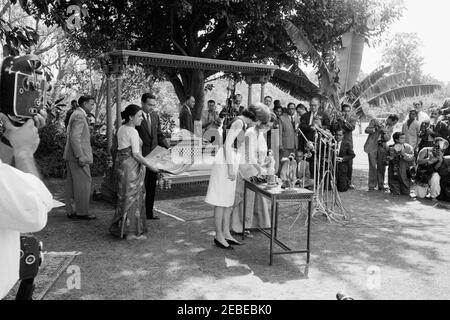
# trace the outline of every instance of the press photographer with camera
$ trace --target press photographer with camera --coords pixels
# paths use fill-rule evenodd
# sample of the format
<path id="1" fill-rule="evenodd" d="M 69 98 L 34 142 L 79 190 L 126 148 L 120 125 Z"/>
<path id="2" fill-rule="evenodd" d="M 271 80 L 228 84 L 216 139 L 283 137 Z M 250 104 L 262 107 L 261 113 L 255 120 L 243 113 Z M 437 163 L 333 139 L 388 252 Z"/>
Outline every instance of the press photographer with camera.
<path id="1" fill-rule="evenodd" d="M 429 192 L 432 201 L 437 201 L 437 197 L 441 194 L 441 187 L 440 183 L 441 177 L 439 173 L 444 160 L 444 154 L 449 146 L 449 142 L 441 137 L 437 137 L 434 142 L 434 146 L 422 149 L 418 155 L 417 163 L 418 165 L 416 170 L 415 181 L 416 182 L 415 193 L 417 197 L 422 199 L 426 197 Z"/>
<path id="2" fill-rule="evenodd" d="M 53 201 L 51 194 L 39 177 L 33 156 L 39 144 L 38 128 L 45 126 L 46 113 L 42 110 L 39 114 L 30 119 L 22 126 L 18 127 L 14 126 L 6 115 L 0 113 L 0 118 L 5 129 L 4 136 L 11 144 L 15 168 L 0 161 L 0 282 L 0 299 L 4 298 L 19 279 L 20 243 L 20 233 L 26 233 L 37 232 L 43 229 L 47 222 L 47 214 L 52 209 Z M 9 155 L 2 153 L 0 159 L 5 159 Z"/>
<path id="3" fill-rule="evenodd" d="M 398 123 L 399 119 L 397 115 L 390 115 L 386 120 L 382 122 L 375 119 L 371 120 L 368 127 L 366 128 L 365 133 L 369 135 L 364 146 L 364 151 L 368 154 L 369 164 L 369 170 L 368 185 L 369 191 L 374 191 L 377 186 L 379 191 L 385 191 L 384 183 L 385 181 L 386 161 L 388 149 L 387 147 L 387 143 L 391 138 L 396 124 Z"/>

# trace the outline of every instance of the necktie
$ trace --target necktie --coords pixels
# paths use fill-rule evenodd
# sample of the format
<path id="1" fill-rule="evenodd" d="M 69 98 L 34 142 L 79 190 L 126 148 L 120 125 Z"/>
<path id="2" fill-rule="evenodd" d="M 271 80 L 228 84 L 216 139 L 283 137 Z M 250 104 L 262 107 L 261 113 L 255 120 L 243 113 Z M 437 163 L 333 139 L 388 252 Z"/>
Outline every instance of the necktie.
<path id="1" fill-rule="evenodd" d="M 313 121 L 315 117 L 315 114 L 313 113 L 311 113 L 310 124 L 311 126 L 313 123 Z"/>
<path id="2" fill-rule="evenodd" d="M 151 117 L 150 114 L 147 114 L 147 121 L 149 129 L 150 131 L 151 129 L 151 125 L 152 125 L 151 121 Z"/>

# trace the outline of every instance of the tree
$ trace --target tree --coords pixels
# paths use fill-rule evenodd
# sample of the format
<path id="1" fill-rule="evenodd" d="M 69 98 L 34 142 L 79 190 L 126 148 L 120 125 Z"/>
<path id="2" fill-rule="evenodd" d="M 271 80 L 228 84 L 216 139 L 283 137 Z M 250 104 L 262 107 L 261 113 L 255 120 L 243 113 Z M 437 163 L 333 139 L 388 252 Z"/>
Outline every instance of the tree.
<path id="1" fill-rule="evenodd" d="M 388 40 L 383 52 L 383 58 L 384 62 L 392 66 L 394 72 L 406 72 L 408 77 L 414 85 L 423 81 L 423 76 L 422 67 L 424 58 L 420 55 L 420 50 L 422 46 L 422 42 L 417 33 L 396 33 Z"/>
<path id="2" fill-rule="evenodd" d="M 18 0 L 7 0 L 0 3 L 0 42 L 2 45 L 3 56 L 14 55 L 18 55 L 21 50 L 27 50 L 32 46 L 37 44 L 39 40 L 39 36 L 36 31 L 31 26 L 23 25 L 19 22 L 20 19 L 13 18 L 11 14 Z"/>
<path id="3" fill-rule="evenodd" d="M 284 27 L 296 49 L 303 59 L 312 62 L 317 72 L 319 80 L 319 88 L 314 89 L 314 84 L 305 82 L 305 76 L 298 67 L 293 69 L 294 76 L 292 77 L 293 83 L 302 84 L 306 87 L 310 87 L 310 91 L 318 91 L 327 98 L 330 106 L 335 109 L 340 107 L 340 101 L 353 86 L 358 78 L 365 41 L 370 43 L 378 38 L 394 20 L 401 16 L 403 7 L 398 3 L 394 1 L 389 2 L 372 0 L 347 1 L 343 0 L 318 2 L 311 0 L 299 2 L 297 9 L 301 8 L 302 15 L 295 15 L 284 23 Z M 287 74 L 284 78 L 288 78 Z"/>
<path id="4" fill-rule="evenodd" d="M 86 8 L 89 17 L 84 17 L 81 30 L 68 30 L 66 25 L 67 15 L 67 3 L 63 1 L 43 1 L 36 0 L 28 2 L 25 8 L 29 13 L 47 20 L 47 24 L 57 24 L 65 28 L 69 36 L 68 44 L 72 51 L 82 58 L 93 58 L 103 52 L 118 49 L 129 49 L 217 59 L 265 62 L 269 58 L 283 54 L 286 49 L 279 45 L 280 39 L 287 38 L 279 23 L 283 14 L 288 14 L 294 0 L 192 0 L 176 1 L 172 0 L 108 1 L 102 0 L 86 1 L 84 5 L 79 1 L 72 1 L 72 5 L 78 3 Z M 197 101 L 196 110 L 196 118 L 200 117 L 204 96 L 204 81 L 216 72 L 203 70 L 182 70 L 164 69 L 164 76 L 171 82 L 180 101 L 188 94 L 194 95 Z"/>
<path id="5" fill-rule="evenodd" d="M 291 0 L 152 0 L 116 1 L 96 0 L 90 1 L 74 0 L 70 2 L 33 0 L 26 3 L 25 8 L 30 14 L 44 18 L 49 25 L 57 24 L 65 28 L 69 36 L 68 45 L 71 51 L 83 58 L 93 58 L 103 52 L 115 49 L 129 49 L 208 58 L 254 62 L 270 62 L 284 66 L 298 65 L 300 60 L 311 61 L 315 58 L 309 53 L 299 54 L 287 34 L 283 24 L 286 19 L 292 19 L 295 24 L 302 27 L 321 56 L 328 62 L 333 58 L 331 54 L 340 45 L 341 37 L 349 28 L 356 27 L 357 31 L 373 38 L 379 34 L 401 13 L 396 4 L 377 0 L 343 0 L 327 1 L 307 0 L 303 1 Z M 205 80 L 216 72 L 205 70 L 185 70 L 163 69 L 164 77 L 171 82 L 180 101 L 184 100 L 184 95 L 193 94 L 196 98 L 196 118 L 199 118 L 203 105 Z M 79 5 L 82 21 L 80 30 L 69 30 L 67 25 L 68 17 L 67 13 L 68 5 Z M 379 15 L 378 24 L 372 30 L 366 26 L 373 12 Z"/>

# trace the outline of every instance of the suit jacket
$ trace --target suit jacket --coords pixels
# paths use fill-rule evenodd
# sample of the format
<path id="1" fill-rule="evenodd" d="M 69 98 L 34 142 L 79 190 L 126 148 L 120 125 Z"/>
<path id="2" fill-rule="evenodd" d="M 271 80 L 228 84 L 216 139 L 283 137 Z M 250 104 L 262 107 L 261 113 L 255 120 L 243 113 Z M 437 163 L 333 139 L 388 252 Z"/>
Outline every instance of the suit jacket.
<path id="1" fill-rule="evenodd" d="M 356 126 L 356 119 L 350 116 L 344 121 L 343 119 L 336 120 L 332 122 L 331 127 L 332 132 L 336 132 L 337 130 L 342 129 L 344 132 L 344 136 L 343 141 L 346 142 L 350 143 L 351 147 L 353 147 L 353 131 L 355 130 Z"/>
<path id="2" fill-rule="evenodd" d="M 280 117 L 279 122 L 281 133 L 281 143 L 280 147 L 282 147 L 285 149 L 297 149 L 298 147 L 298 138 L 296 128 L 299 124 L 298 119 L 297 120 L 294 116 L 294 127 L 291 120 L 291 119 L 289 115 L 284 114 Z"/>
<path id="3" fill-rule="evenodd" d="M 372 119 L 374 120 L 371 120 L 368 127 L 366 128 L 365 133 L 369 135 L 364 146 L 364 150 L 367 154 L 368 153 L 374 152 L 378 150 L 378 141 L 380 138 L 381 132 L 375 128 L 376 120 Z M 385 144 L 391 139 L 394 129 L 393 125 L 392 127 L 386 127 L 386 131 L 384 137 Z"/>
<path id="4" fill-rule="evenodd" d="M 314 141 L 315 131 L 316 130 L 311 129 L 310 120 L 311 122 L 311 116 L 312 116 L 311 112 L 307 112 L 301 117 L 300 122 L 299 128 L 301 129 L 303 133 L 309 141 Z M 330 129 L 330 120 L 327 114 L 322 112 L 317 112 L 317 116 L 323 117 L 322 118 L 322 128 L 325 130 Z"/>
<path id="5" fill-rule="evenodd" d="M 66 144 L 63 158 L 68 161 L 76 162 L 78 158 L 81 161 L 89 164 L 93 164 L 93 156 L 90 137 L 90 133 L 89 126 L 85 112 L 81 108 L 77 108 L 71 115 L 68 123 L 67 132 L 67 140 Z"/>
<path id="6" fill-rule="evenodd" d="M 187 106 L 183 105 L 181 109 L 179 117 L 180 123 L 180 129 L 185 129 L 193 133 L 194 133 L 194 121 L 191 109 Z"/>
<path id="7" fill-rule="evenodd" d="M 140 126 L 135 126 L 143 143 L 142 148 L 142 153 L 144 157 L 151 153 L 158 145 L 166 148 L 170 148 L 170 145 L 161 130 L 160 119 L 156 112 L 150 112 L 151 122 L 151 128 L 149 128 L 148 123 L 145 118 L 148 115 L 144 114 L 144 118 Z"/>
<path id="8" fill-rule="evenodd" d="M 342 141 L 341 143 L 341 147 L 338 156 L 339 157 L 343 158 L 343 162 L 337 164 L 340 165 L 348 166 L 348 162 L 353 159 L 354 159 L 356 155 L 355 155 L 354 151 L 349 142 Z"/>

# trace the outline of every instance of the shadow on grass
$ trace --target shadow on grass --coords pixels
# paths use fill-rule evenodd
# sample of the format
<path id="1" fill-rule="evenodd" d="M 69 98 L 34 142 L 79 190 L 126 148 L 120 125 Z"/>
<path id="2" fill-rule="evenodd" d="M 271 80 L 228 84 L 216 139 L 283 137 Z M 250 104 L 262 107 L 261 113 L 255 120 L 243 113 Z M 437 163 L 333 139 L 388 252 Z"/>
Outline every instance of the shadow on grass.
<path id="1" fill-rule="evenodd" d="M 213 245 L 213 225 L 211 220 L 196 221 L 183 223 L 166 217 L 159 221 L 149 221 L 148 241 L 130 242 L 118 240 L 108 234 L 108 227 L 113 214 L 113 207 L 107 204 L 93 203 L 91 212 L 99 216 L 98 220 L 90 222 L 68 220 L 64 214 L 64 209 L 58 209 L 50 217 L 48 227 L 38 235 L 48 251 L 81 251 L 82 255 L 74 262 L 82 267 L 83 287 L 81 291 L 56 290 L 48 295 L 49 299 L 79 299 L 87 297 L 109 299 L 164 299 L 169 298 L 202 299 L 223 298 L 214 292 L 224 288 L 235 290 L 235 295 L 225 295 L 229 298 L 248 298 L 259 297 L 261 289 L 289 283 L 293 281 L 308 282 L 311 277 L 333 278 L 346 283 L 357 290 L 364 290 L 367 269 L 373 265 L 385 270 L 426 277 L 434 275 L 433 265 L 447 262 L 438 247 L 447 245 L 449 238 L 447 227 L 450 222 L 448 211 L 404 197 L 394 197 L 384 193 L 364 191 L 365 172 L 356 170 L 354 182 L 357 186 L 357 190 L 342 194 L 342 200 L 350 215 L 350 219 L 345 226 L 330 224 L 319 219 L 313 221 L 311 236 L 311 248 L 312 252 L 309 274 L 305 274 L 305 255 L 275 256 L 273 266 L 269 266 L 269 239 L 258 233 L 254 233 L 254 238 L 245 240 L 245 244 L 232 251 L 221 250 Z M 296 209 L 289 205 L 280 215 L 280 238 L 292 247 L 305 246 L 305 235 L 304 218 L 298 220 L 293 228 L 289 229 L 296 215 Z M 198 198 L 200 190 L 187 190 L 183 197 L 180 193 L 175 201 L 181 210 L 196 211 L 196 203 L 186 204 L 192 202 L 190 192 L 194 192 Z M 60 279 L 59 288 L 64 287 L 65 279 Z"/>

